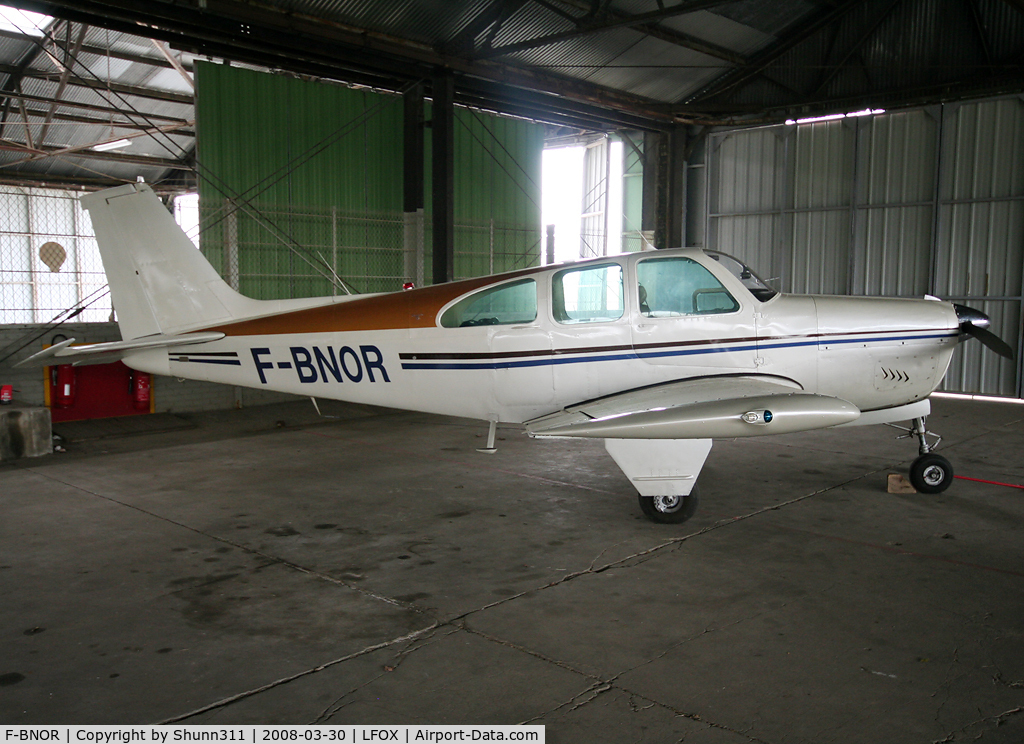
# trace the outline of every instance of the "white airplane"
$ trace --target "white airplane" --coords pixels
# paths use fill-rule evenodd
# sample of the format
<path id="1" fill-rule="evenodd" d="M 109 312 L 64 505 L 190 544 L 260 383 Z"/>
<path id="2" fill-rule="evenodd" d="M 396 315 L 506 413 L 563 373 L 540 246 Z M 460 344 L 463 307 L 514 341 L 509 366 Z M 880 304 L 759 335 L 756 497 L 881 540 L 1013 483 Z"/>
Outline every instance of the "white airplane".
<path id="1" fill-rule="evenodd" d="M 633 253 L 382 294 L 267 301 L 246 298 L 230 288 L 191 243 L 147 184 L 129 184 L 82 197 L 94 226 L 123 341 L 72 347 L 72 338 L 37 353 L 23 363 L 92 363 L 121 357 L 128 366 L 145 372 L 353 402 L 479 419 L 490 422 L 487 451 L 493 451 L 496 422 L 521 423 L 533 438 L 581 437 L 605 439 L 606 449 L 636 488 L 643 513 L 658 523 L 686 521 L 698 507 L 697 479 L 715 438 L 753 437 L 833 427 L 908 421 L 921 451 L 909 474 L 919 492 L 940 492 L 954 477 L 949 461 L 931 451 L 925 426 L 930 394 L 940 385 L 957 341 L 973 335 L 1004 356 L 1013 356 L 1008 346 L 987 330 L 988 318 L 980 312 L 929 297 L 922 300 L 784 295 L 772 290 L 739 261 L 724 254 L 691 249 Z"/>

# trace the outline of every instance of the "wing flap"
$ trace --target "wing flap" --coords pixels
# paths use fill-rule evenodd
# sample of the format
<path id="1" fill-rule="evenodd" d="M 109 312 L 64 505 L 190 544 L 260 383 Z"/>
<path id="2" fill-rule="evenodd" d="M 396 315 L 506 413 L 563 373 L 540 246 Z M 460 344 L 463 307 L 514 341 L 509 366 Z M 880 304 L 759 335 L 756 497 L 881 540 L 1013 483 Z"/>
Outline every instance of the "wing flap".
<path id="1" fill-rule="evenodd" d="M 847 401 L 832 397 L 807 393 L 787 379 L 738 376 L 689 380 L 632 391 L 580 404 L 526 423 L 527 432 L 536 437 L 564 437 L 662 439 L 732 438 L 788 433 L 847 424 L 859 418 L 860 410 Z"/>

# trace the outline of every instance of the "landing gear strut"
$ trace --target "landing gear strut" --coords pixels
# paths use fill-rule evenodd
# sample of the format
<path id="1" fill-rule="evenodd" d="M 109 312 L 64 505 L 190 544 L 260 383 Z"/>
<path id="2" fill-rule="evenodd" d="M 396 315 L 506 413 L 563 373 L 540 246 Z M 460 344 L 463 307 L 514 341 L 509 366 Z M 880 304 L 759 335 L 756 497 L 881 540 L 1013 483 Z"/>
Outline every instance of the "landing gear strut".
<path id="1" fill-rule="evenodd" d="M 640 508 L 648 519 L 660 524 L 678 524 L 686 521 L 696 512 L 699 502 L 696 480 L 711 449 L 712 439 L 673 440 L 669 439 L 605 439 L 606 449 L 637 490 Z"/>
<path id="2" fill-rule="evenodd" d="M 913 426 L 905 436 L 916 436 L 919 441 L 919 457 L 912 463 L 909 474 L 911 483 L 918 492 L 930 494 L 940 493 L 948 488 L 952 483 L 954 476 L 952 465 L 946 458 L 933 452 L 941 437 L 937 438 L 934 444 L 929 444 L 926 436 L 930 434 L 925 427 L 925 417 L 913 419 Z"/>

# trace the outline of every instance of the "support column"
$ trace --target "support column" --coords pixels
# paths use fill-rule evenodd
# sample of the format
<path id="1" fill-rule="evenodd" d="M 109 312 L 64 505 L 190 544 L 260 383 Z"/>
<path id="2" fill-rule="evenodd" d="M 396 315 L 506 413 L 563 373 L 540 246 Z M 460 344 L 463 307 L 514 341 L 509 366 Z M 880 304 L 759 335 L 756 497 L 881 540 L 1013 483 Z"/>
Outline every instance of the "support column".
<path id="1" fill-rule="evenodd" d="M 433 284 L 451 281 L 454 277 L 454 77 L 450 73 L 442 73 L 433 79 L 432 129 L 432 161 L 433 249 Z"/>
<path id="2" fill-rule="evenodd" d="M 685 200 L 685 157 L 686 131 L 682 125 L 669 131 L 650 135 L 645 138 L 644 191 L 643 200 L 643 230 L 653 229 L 655 236 L 654 244 L 658 249 L 680 247 L 683 243 L 683 235 Z"/>
<path id="3" fill-rule="evenodd" d="M 423 282 L 424 190 L 424 87 L 418 84 L 403 95 L 404 109 L 404 126 L 403 173 L 404 195 L 403 199 L 404 223 L 404 280 L 421 286 Z"/>
<path id="4" fill-rule="evenodd" d="M 686 157 L 685 152 L 687 139 L 686 126 L 677 126 L 668 135 L 668 143 L 670 162 L 667 207 L 666 222 L 667 248 L 683 247 L 684 243 L 685 208 L 685 179 Z"/>

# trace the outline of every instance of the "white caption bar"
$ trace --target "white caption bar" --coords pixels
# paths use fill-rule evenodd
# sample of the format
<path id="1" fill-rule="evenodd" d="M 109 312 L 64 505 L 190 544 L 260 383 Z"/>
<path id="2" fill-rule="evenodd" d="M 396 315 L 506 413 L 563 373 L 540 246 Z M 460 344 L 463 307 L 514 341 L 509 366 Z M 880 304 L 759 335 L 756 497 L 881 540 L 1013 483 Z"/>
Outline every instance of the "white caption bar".
<path id="1" fill-rule="evenodd" d="M 357 744 L 388 742 L 441 744 L 445 742 L 528 742 L 532 744 L 545 744 L 545 727 L 541 725 L 475 725 L 397 726 L 379 725 L 271 726 L 255 725 L 223 726 L 103 725 L 81 726 L 56 725 L 52 726 L 0 726 L 0 744 L 172 744 L 202 742 L 216 742 L 244 744 L 282 744 L 311 742 Z"/>

